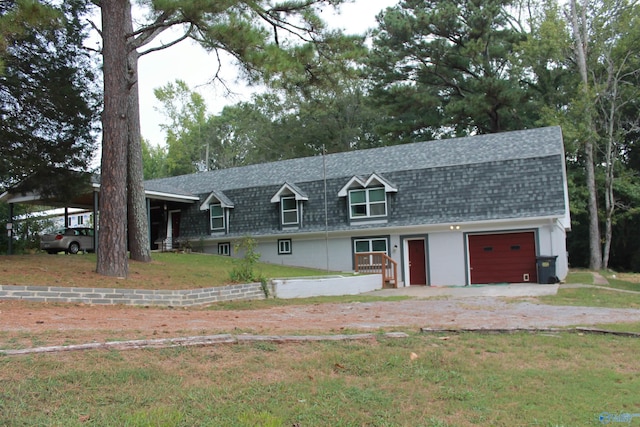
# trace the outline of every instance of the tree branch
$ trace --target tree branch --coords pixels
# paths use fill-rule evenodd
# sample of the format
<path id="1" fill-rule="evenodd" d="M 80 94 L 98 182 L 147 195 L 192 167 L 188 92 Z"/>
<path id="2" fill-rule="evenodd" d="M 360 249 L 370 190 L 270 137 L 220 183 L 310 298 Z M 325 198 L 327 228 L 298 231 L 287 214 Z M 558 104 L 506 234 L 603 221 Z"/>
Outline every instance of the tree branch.
<path id="1" fill-rule="evenodd" d="M 139 52 L 139 56 L 142 56 L 147 54 L 150 53 L 168 48 L 173 46 L 188 38 L 192 33 L 194 26 L 192 23 L 189 28 L 185 33 L 185 34 L 180 37 L 177 39 L 167 44 L 164 44 L 158 47 L 151 48 L 140 53 Z"/>

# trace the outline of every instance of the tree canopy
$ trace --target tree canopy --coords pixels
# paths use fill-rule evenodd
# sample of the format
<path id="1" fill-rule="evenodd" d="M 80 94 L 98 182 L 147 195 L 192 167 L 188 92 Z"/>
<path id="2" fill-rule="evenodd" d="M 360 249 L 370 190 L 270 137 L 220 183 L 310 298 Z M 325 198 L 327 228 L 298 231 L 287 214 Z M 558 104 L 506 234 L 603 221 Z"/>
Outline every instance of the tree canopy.
<path id="1" fill-rule="evenodd" d="M 2 153 L 0 157 L 0 187 L 14 187 L 18 191 L 38 190 L 47 196 L 71 191 L 69 186 L 78 182 L 77 172 L 89 169 L 95 147 L 96 125 L 100 102 L 99 89 L 96 85 L 96 66 L 90 53 L 81 47 L 86 35 L 85 25 L 82 20 L 86 10 L 83 1 L 68 1 L 59 6 L 49 5 L 46 10 L 38 15 L 50 18 L 32 25 L 33 16 L 17 27 L 21 30 L 10 31 L 10 36 L 5 36 L 4 71 L 0 76 L 0 145 Z M 10 17 L 25 16 L 25 2 L 0 1 L 0 14 L 3 22 Z M 43 10 L 33 5 L 28 10 Z"/>
<path id="2" fill-rule="evenodd" d="M 444 135 L 466 135 L 474 133 L 491 133 L 530 127 L 535 119 L 533 112 L 529 110 L 531 94 L 525 77 L 513 63 L 526 36 L 510 15 L 511 0 L 467 1 L 436 0 L 426 1 L 405 0 L 379 16 L 379 26 L 373 33 L 373 45 L 368 64 L 373 96 L 377 106 L 385 113 L 385 120 L 379 127 L 379 132 L 388 142 L 396 138 L 418 140 L 432 139 Z"/>

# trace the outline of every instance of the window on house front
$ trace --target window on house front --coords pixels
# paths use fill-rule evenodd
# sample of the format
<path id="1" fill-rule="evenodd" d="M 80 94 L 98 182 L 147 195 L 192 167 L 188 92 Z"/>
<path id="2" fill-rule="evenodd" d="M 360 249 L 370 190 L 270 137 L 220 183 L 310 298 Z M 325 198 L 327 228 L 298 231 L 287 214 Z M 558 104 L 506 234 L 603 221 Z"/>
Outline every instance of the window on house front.
<path id="1" fill-rule="evenodd" d="M 226 243 L 218 243 L 218 255 L 229 256 L 231 255 L 230 244 L 229 242 L 224 242 Z"/>
<path id="2" fill-rule="evenodd" d="M 287 254 L 291 254 L 292 252 L 292 246 L 291 239 L 279 239 L 278 242 L 278 254 L 280 255 Z"/>
<path id="3" fill-rule="evenodd" d="M 215 204 L 210 204 L 210 227 L 212 231 L 225 231 L 225 213 L 223 208 L 220 203 Z"/>
<path id="4" fill-rule="evenodd" d="M 281 220 L 283 225 L 294 225 L 299 223 L 298 202 L 294 196 L 281 197 Z"/>
<path id="5" fill-rule="evenodd" d="M 387 244 L 387 238 L 366 238 L 362 239 L 354 239 L 354 253 L 373 252 L 383 252 L 388 255 Z"/>
<path id="6" fill-rule="evenodd" d="M 355 219 L 361 218 L 382 217 L 387 215 L 386 206 L 386 193 L 384 187 L 379 187 L 373 188 L 350 190 L 349 193 L 350 218 Z"/>
<path id="7" fill-rule="evenodd" d="M 77 216 L 77 221 L 78 225 L 83 225 L 84 223 L 84 217 L 82 215 L 78 215 L 80 216 Z"/>

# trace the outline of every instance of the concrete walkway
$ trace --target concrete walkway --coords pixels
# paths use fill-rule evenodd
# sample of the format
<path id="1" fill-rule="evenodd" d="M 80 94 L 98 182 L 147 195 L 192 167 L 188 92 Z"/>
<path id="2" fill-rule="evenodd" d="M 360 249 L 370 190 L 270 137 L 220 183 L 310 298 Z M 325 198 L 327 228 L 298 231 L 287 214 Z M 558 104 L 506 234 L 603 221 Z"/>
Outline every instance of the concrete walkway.
<path id="1" fill-rule="evenodd" d="M 519 297 L 532 296 L 555 295 L 559 288 L 558 284 L 543 285 L 537 284 L 499 284 L 495 285 L 452 286 L 415 286 L 403 287 L 395 289 L 383 289 L 363 294 L 365 295 L 388 296 L 408 296 L 419 298 L 439 297 L 439 296 L 460 298 L 469 297 Z"/>
<path id="2" fill-rule="evenodd" d="M 367 293 L 368 295 L 387 296 L 408 296 L 418 298 L 440 297 L 439 296 L 459 298 L 470 297 L 518 297 L 552 295 L 556 295 L 560 285 L 564 288 L 572 288 L 589 287 L 625 293 L 636 294 L 640 294 L 640 292 L 636 291 L 608 287 L 609 283 L 607 279 L 597 272 L 592 272 L 593 278 L 593 285 L 587 284 L 556 284 L 546 285 L 526 283 L 522 284 L 507 284 L 485 285 L 459 286 L 412 286 L 395 289 L 383 289 Z"/>

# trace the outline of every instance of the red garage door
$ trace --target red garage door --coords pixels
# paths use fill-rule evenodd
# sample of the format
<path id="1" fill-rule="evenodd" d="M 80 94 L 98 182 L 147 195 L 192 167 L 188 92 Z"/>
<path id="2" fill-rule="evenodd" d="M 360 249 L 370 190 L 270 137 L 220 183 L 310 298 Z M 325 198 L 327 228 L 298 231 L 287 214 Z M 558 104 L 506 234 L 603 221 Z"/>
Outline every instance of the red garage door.
<path id="1" fill-rule="evenodd" d="M 469 247 L 469 254 L 471 273 L 471 284 L 498 283 L 508 283 L 537 282 L 536 263 L 535 236 L 533 232 L 516 233 L 468 235 Z"/>

